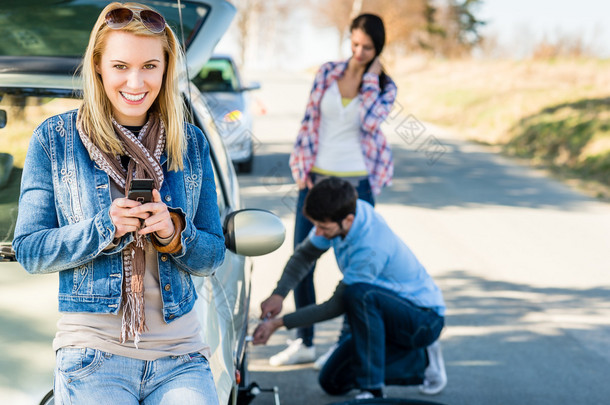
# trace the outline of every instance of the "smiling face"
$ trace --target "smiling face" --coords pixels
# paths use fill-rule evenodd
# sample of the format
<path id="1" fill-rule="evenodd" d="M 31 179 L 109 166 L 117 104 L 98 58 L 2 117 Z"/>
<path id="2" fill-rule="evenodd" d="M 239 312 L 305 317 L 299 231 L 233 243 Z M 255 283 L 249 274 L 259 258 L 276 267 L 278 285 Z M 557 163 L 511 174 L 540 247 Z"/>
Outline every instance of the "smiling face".
<path id="1" fill-rule="evenodd" d="M 357 28 L 352 30 L 351 35 L 351 48 L 354 60 L 359 64 L 365 66 L 375 58 L 376 54 L 374 43 L 369 35 L 365 33 L 362 29 Z"/>
<path id="2" fill-rule="evenodd" d="M 118 30 L 109 33 L 99 61 L 96 64 L 96 72 L 101 75 L 105 92 L 111 104 L 114 117 L 120 125 L 141 126 L 146 122 L 147 113 L 159 94 L 163 82 L 165 67 L 165 58 L 161 39 L 153 36 L 140 36 Z"/>

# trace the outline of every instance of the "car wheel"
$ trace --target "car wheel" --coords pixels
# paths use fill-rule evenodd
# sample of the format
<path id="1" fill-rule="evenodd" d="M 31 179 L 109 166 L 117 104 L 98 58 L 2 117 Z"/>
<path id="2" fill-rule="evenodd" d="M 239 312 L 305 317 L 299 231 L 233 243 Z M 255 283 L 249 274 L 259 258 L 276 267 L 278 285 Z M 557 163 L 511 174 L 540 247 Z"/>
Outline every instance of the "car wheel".
<path id="1" fill-rule="evenodd" d="M 53 405 L 54 403 L 54 399 L 53 390 L 50 390 L 43 398 L 40 403 L 40 405 Z"/>

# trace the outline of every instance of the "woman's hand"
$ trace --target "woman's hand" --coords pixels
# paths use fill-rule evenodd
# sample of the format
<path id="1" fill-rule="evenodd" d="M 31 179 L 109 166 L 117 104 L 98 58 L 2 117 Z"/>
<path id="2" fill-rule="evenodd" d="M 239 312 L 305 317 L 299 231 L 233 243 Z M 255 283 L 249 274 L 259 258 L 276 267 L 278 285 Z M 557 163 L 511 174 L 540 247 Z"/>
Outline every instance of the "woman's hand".
<path id="1" fill-rule="evenodd" d="M 162 202 L 160 193 L 155 188 L 152 193 L 153 197 L 153 202 L 147 203 L 130 209 L 130 214 L 142 219 L 145 214 L 149 215 L 143 218 L 142 228 L 137 232 L 141 235 L 144 235 L 155 232 L 158 237 L 163 239 L 171 237 L 174 233 L 175 229 L 166 204 Z"/>
<path id="2" fill-rule="evenodd" d="M 314 185 L 310 177 L 308 176 L 304 181 L 298 180 L 297 181 L 297 185 L 300 191 L 301 190 L 306 188 L 310 189 L 313 188 Z"/>
<path id="3" fill-rule="evenodd" d="M 376 74 L 378 77 L 382 72 L 383 67 L 379 59 L 379 57 L 375 57 L 373 61 L 369 67 L 367 73 L 371 73 Z"/>
<path id="4" fill-rule="evenodd" d="M 141 221 L 149 217 L 150 215 L 146 210 L 137 216 L 132 214 L 131 210 L 142 205 L 141 203 L 127 198 L 118 198 L 112 201 L 109 213 L 112 222 L 115 227 L 115 232 L 114 239 L 119 238 L 130 232 L 135 232 L 140 229 Z"/>
<path id="5" fill-rule="evenodd" d="M 170 238 L 174 233 L 174 226 L 169 214 L 167 207 L 161 200 L 160 193 L 155 189 L 153 192 L 153 202 L 144 204 L 127 198 L 119 198 L 114 200 L 110 209 L 110 217 L 115 227 L 116 231 L 114 237 L 119 238 L 128 233 L 137 231 L 139 234 L 143 235 L 155 232 L 159 238 Z"/>

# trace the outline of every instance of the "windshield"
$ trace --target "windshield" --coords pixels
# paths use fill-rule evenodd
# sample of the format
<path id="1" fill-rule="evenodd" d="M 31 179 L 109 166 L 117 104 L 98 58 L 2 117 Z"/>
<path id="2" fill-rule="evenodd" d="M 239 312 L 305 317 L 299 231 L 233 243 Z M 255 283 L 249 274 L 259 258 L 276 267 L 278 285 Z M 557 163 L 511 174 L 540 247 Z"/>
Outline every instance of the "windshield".
<path id="1" fill-rule="evenodd" d="M 90 32 L 100 12 L 110 2 L 95 0 L 21 0 L 17 1 L 3 1 L 0 8 L 0 56 L 42 56 L 81 57 L 86 48 Z M 195 34 L 200 28 L 209 10 L 205 6 L 182 0 L 182 16 L 184 32 L 180 28 L 179 10 L 175 1 L 143 1 L 138 2 L 149 5 L 164 15 L 168 24 L 187 47 Z"/>
<path id="2" fill-rule="evenodd" d="M 214 58 L 209 60 L 196 77 L 192 79 L 193 83 L 198 87 L 200 91 L 207 92 L 233 92 L 239 90 L 239 85 L 234 68 L 230 60 L 222 58 Z"/>

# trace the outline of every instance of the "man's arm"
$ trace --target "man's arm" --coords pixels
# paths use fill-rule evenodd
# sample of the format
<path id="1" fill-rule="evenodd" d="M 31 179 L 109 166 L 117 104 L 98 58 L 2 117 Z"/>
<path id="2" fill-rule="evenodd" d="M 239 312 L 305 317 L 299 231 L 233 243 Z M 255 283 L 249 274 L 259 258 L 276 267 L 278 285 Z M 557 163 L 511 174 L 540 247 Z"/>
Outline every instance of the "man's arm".
<path id="1" fill-rule="evenodd" d="M 275 289 L 271 294 L 276 294 L 285 298 L 288 293 L 297 286 L 300 281 L 305 277 L 313 264 L 326 250 L 319 249 L 311 242 L 309 238 L 307 238 L 297 246 L 293 254 L 286 264 L 281 277 Z"/>
<path id="2" fill-rule="evenodd" d="M 283 300 L 287 295 L 307 274 L 313 264 L 326 250 L 317 248 L 308 237 L 302 243 L 297 246 L 293 254 L 286 265 L 279 281 L 271 296 L 261 303 L 261 319 L 275 317 L 281 312 Z"/>
<path id="3" fill-rule="evenodd" d="M 343 296 L 345 289 L 345 285 L 341 281 L 337 286 L 333 294 L 326 302 L 319 304 L 313 304 L 299 309 L 292 313 L 283 316 L 283 324 L 288 330 L 296 327 L 303 327 L 334 318 L 343 314 L 345 311 Z"/>
<path id="4" fill-rule="evenodd" d="M 266 320 L 258 325 L 253 335 L 253 344 L 265 344 L 272 334 L 279 328 L 283 326 L 289 329 L 296 327 L 307 326 L 319 322 L 337 317 L 345 312 L 343 296 L 346 285 L 340 282 L 329 300 L 321 304 L 315 305 L 309 305 L 283 317 Z"/>

